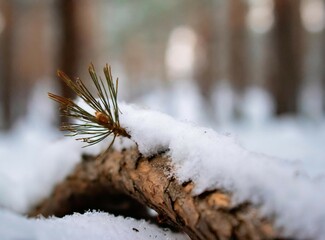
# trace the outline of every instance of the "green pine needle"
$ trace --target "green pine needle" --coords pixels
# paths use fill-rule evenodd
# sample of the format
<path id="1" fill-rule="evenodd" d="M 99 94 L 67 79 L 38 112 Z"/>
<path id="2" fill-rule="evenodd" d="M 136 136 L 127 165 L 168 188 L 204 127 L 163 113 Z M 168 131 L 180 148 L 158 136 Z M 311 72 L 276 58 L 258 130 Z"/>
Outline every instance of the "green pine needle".
<path id="1" fill-rule="evenodd" d="M 79 78 L 75 81 L 73 81 L 63 72 L 59 70 L 57 74 L 73 92 L 83 100 L 94 110 L 94 114 L 89 113 L 70 99 L 50 93 L 47 94 L 51 99 L 61 104 L 60 110 L 61 115 L 70 118 L 80 120 L 75 123 L 63 123 L 61 129 L 62 130 L 71 132 L 67 136 L 82 136 L 76 139 L 85 142 L 90 146 L 95 144 L 103 140 L 110 135 L 114 136 L 109 148 L 113 144 L 116 137 L 118 136 L 122 136 L 130 138 L 130 136 L 125 129 L 120 126 L 119 117 L 119 111 L 117 99 L 118 87 L 118 78 L 115 82 L 115 86 L 114 84 L 110 66 L 106 64 L 104 68 L 105 82 L 99 77 L 97 75 L 93 65 L 91 63 L 88 70 L 92 80 L 96 88 L 97 94 L 96 98 L 93 96 L 84 84 Z"/>

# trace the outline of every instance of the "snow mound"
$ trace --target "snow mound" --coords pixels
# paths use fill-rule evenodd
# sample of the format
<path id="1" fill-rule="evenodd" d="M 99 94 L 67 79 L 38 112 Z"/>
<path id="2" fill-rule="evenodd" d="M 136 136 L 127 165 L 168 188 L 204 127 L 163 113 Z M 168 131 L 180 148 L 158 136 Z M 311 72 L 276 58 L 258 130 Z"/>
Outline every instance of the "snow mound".
<path id="1" fill-rule="evenodd" d="M 0 231 L 1 239 L 5 240 L 18 239 L 30 239 L 39 240 L 43 239 L 52 240 L 62 240 L 81 239 L 90 240 L 94 239 L 99 240 L 118 240 L 122 239 L 126 240 L 130 239 L 131 240 L 155 239 L 159 240 L 183 240 L 188 239 L 185 235 L 172 233 L 170 230 L 162 229 L 143 220 L 137 220 L 130 218 L 117 217 L 106 213 L 98 212 L 87 212 L 83 214 L 76 213 L 72 215 L 61 218 L 37 219 L 29 219 L 0 208 Z"/>
<path id="2" fill-rule="evenodd" d="M 177 121 L 170 117 L 161 113 L 142 109 L 132 106 L 121 104 L 122 113 L 120 119 L 121 123 L 130 133 L 133 139 L 138 145 L 140 152 L 146 156 L 154 155 L 162 150 L 169 150 L 169 154 L 175 167 L 175 175 L 181 183 L 190 180 L 196 184 L 193 194 L 197 195 L 207 190 L 221 188 L 235 193 L 234 198 L 235 202 L 248 200 L 262 206 L 262 213 L 269 215 L 276 215 L 276 225 L 285 229 L 286 233 L 301 237 L 307 237 L 320 238 L 325 235 L 325 191 L 325 183 L 324 178 L 312 179 L 306 173 L 301 171 L 301 166 L 296 163 L 250 152 L 241 146 L 233 136 L 219 134 L 211 129 L 198 127 L 190 123 Z M 325 176 L 324 167 L 322 172 Z"/>

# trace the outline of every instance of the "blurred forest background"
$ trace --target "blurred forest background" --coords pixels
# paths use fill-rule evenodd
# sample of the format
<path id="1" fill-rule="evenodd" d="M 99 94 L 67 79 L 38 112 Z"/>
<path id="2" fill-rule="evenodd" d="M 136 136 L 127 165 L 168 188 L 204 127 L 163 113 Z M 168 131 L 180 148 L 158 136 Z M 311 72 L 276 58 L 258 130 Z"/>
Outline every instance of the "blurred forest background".
<path id="1" fill-rule="evenodd" d="M 280 116 L 286 114 L 303 116 L 316 122 L 323 118 L 325 107 L 325 0 L 319 0 L 163 0 L 114 1 L 68 0 L 0 0 L 0 128 L 4 130 L 12 127 L 16 120 L 23 116 L 27 110 L 27 103 L 33 88 L 39 83 L 45 83 L 67 96 L 72 96 L 56 77 L 56 70 L 61 69 L 71 76 L 88 79 L 87 68 L 90 62 L 94 63 L 98 71 L 107 63 L 112 64 L 113 76 L 120 78 L 121 92 L 120 99 L 145 104 L 177 116 L 200 122 L 199 118 L 203 116 L 215 125 L 236 119 L 242 119 L 247 111 L 257 115 L 264 111 L 264 115 Z M 192 119 L 190 115 L 195 113 L 199 116 Z M 47 97 L 44 93 L 44 102 Z"/>

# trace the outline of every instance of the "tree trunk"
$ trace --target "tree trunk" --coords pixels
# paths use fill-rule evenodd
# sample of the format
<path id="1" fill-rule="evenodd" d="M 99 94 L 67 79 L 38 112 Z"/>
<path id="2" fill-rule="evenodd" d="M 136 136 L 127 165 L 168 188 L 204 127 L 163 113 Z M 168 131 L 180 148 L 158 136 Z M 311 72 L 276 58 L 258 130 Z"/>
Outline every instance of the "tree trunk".
<path id="1" fill-rule="evenodd" d="M 60 67 L 67 75 L 72 77 L 76 76 L 81 58 L 81 53 L 82 47 L 80 43 L 81 37 L 79 34 L 77 14 L 78 1 L 72 0 L 60 0 L 57 4 L 58 14 L 61 21 L 60 27 L 62 32 L 61 43 L 61 50 L 59 55 L 60 57 L 59 63 Z M 60 80 L 62 95 L 70 98 L 74 97 L 74 93 L 68 88 Z"/>
<path id="2" fill-rule="evenodd" d="M 323 115 L 325 112 L 325 71 L 324 67 L 322 67 L 322 73 L 321 71 L 322 77 L 321 76 L 322 93 L 322 105 Z M 323 28 L 322 37 L 322 58 L 321 65 L 322 66 L 324 66 L 323 63 L 325 64 L 325 43 L 324 45 L 325 39 L 325 31 Z M 324 4 L 323 12 L 324 10 L 325 12 L 325 0 L 323 0 Z"/>
<path id="3" fill-rule="evenodd" d="M 247 37 L 246 18 L 247 14 L 248 6 L 246 2 L 242 0 L 232 0 L 228 2 L 229 6 L 229 13 L 228 17 L 229 31 L 229 64 L 228 68 L 229 79 L 237 94 L 242 94 L 247 84 L 248 72 L 248 63 L 250 60 L 249 54 L 247 52 L 247 48 L 248 46 L 247 41 Z"/>
<path id="4" fill-rule="evenodd" d="M 234 97 L 234 105 L 233 114 L 234 118 L 241 118 L 242 116 L 241 104 L 243 95 L 246 87 L 248 83 L 248 72 L 249 62 L 252 61 L 251 56 L 252 55 L 247 53 L 248 47 L 248 36 L 246 24 L 246 20 L 248 7 L 248 3 L 243 0 L 229 0 L 228 3 L 228 27 L 229 31 L 228 58 L 228 76 L 230 83 L 234 90 L 236 94 Z"/>
<path id="5" fill-rule="evenodd" d="M 218 68 L 217 55 L 216 48 L 217 50 L 218 36 L 218 27 L 216 23 L 215 14 L 215 8 L 213 4 L 206 4 L 200 7 L 201 3 L 197 2 L 197 13 L 193 16 L 198 16 L 195 20 L 195 29 L 198 35 L 199 39 L 199 46 L 200 54 L 202 59 L 198 59 L 195 65 L 195 77 L 200 91 L 206 102 L 211 104 L 211 97 L 214 86 L 218 77 L 217 72 Z"/>
<path id="6" fill-rule="evenodd" d="M 72 174 L 63 182 L 58 185 L 50 197 L 44 201 L 30 213 L 30 217 L 40 214 L 46 216 L 55 215 L 62 216 L 71 212 L 89 208 L 92 201 L 91 207 L 97 209 L 94 204 L 105 195 L 110 206 L 115 200 L 116 208 L 121 208 L 121 202 L 126 202 L 125 198 L 116 201 L 116 196 L 123 194 L 130 196 L 139 202 L 156 210 L 159 214 L 160 220 L 168 223 L 184 231 L 193 239 L 267 239 L 279 237 L 281 233 L 273 228 L 271 219 L 265 219 L 260 216 L 257 208 L 248 203 L 236 205 L 231 205 L 231 193 L 220 190 L 209 191 L 197 196 L 192 196 L 193 182 L 181 184 L 171 176 L 171 161 L 163 154 L 148 158 L 143 158 L 136 149 L 120 151 L 111 151 L 98 157 L 85 157 Z M 134 206 L 134 202 L 125 205 L 123 209 Z M 137 208 L 143 212 L 145 208 Z"/>
<path id="7" fill-rule="evenodd" d="M 276 114 L 296 113 L 297 111 L 299 89 L 302 78 L 302 56 L 303 52 L 302 47 L 302 27 L 300 13 L 300 0 L 274 0 L 275 6 L 274 12 L 275 18 L 275 24 L 272 35 L 272 40 L 274 52 L 273 67 L 270 82 L 271 89 L 276 102 Z"/>
<path id="8" fill-rule="evenodd" d="M 0 81 L 0 91 L 1 102 L 0 100 L 1 105 L 0 110 L 2 110 L 2 125 L 1 123 L 0 128 L 8 130 L 12 124 L 11 102 L 12 82 L 13 78 L 12 57 L 13 28 L 13 11 L 14 9 L 12 1 L 0 1 L 0 5 L 4 18 L 4 28 L 0 35 L 0 50 L 1 54 L 0 65 L 1 63 L 0 70 L 1 74 Z"/>
<path id="9" fill-rule="evenodd" d="M 207 114 L 208 118 L 215 121 L 215 108 L 213 98 L 213 94 L 216 86 L 219 80 L 224 78 L 224 58 L 225 32 L 226 28 L 225 23 L 225 16 L 226 2 L 218 1 L 212 1 L 208 0 L 206 1 L 192 1 L 190 16 L 192 18 L 194 29 L 197 34 L 196 53 L 196 57 L 194 65 L 194 78 L 201 94 L 202 95 L 205 107 L 205 114 Z"/>
<path id="10" fill-rule="evenodd" d="M 60 23 L 61 39 L 59 49 L 59 69 L 65 72 L 69 76 L 74 80 L 78 75 L 82 80 L 88 78 L 88 72 L 81 69 L 86 69 L 90 62 L 96 61 L 97 52 L 97 48 L 95 44 L 95 38 L 98 46 L 98 38 L 96 35 L 96 26 L 94 21 L 96 12 L 96 4 L 89 0 L 60 0 L 56 2 L 56 9 Z M 74 99 L 75 95 L 74 92 L 69 88 L 66 85 L 63 81 L 59 81 L 61 92 L 63 96 Z M 62 116 L 60 122 L 68 122 L 69 120 Z"/>

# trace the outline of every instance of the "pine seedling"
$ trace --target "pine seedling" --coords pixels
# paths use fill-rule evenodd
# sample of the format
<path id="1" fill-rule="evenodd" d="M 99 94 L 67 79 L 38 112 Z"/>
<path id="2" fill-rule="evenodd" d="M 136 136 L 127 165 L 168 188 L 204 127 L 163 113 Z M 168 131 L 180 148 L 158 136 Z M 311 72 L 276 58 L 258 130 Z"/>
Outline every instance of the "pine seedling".
<path id="1" fill-rule="evenodd" d="M 130 138 L 130 136 L 125 129 L 120 126 L 119 117 L 120 112 L 117 101 L 118 87 L 118 78 L 114 84 L 110 66 L 106 64 L 103 70 L 106 79 L 105 84 L 101 77 L 97 76 L 94 66 L 91 63 L 88 70 L 97 93 L 96 97 L 89 91 L 82 81 L 78 78 L 74 81 L 69 78 L 65 73 L 59 70 L 57 73 L 59 78 L 64 81 L 67 86 L 89 106 L 93 110 L 93 114 L 87 111 L 72 100 L 52 93 L 48 93 L 49 98 L 59 103 L 61 115 L 76 121 L 73 121 L 62 123 L 61 130 L 70 132 L 68 136 L 79 136 L 81 137 L 76 139 L 88 143 L 85 147 L 93 145 L 100 142 L 110 135 L 114 137 L 108 148 L 110 148 L 117 136 L 122 136 Z"/>

